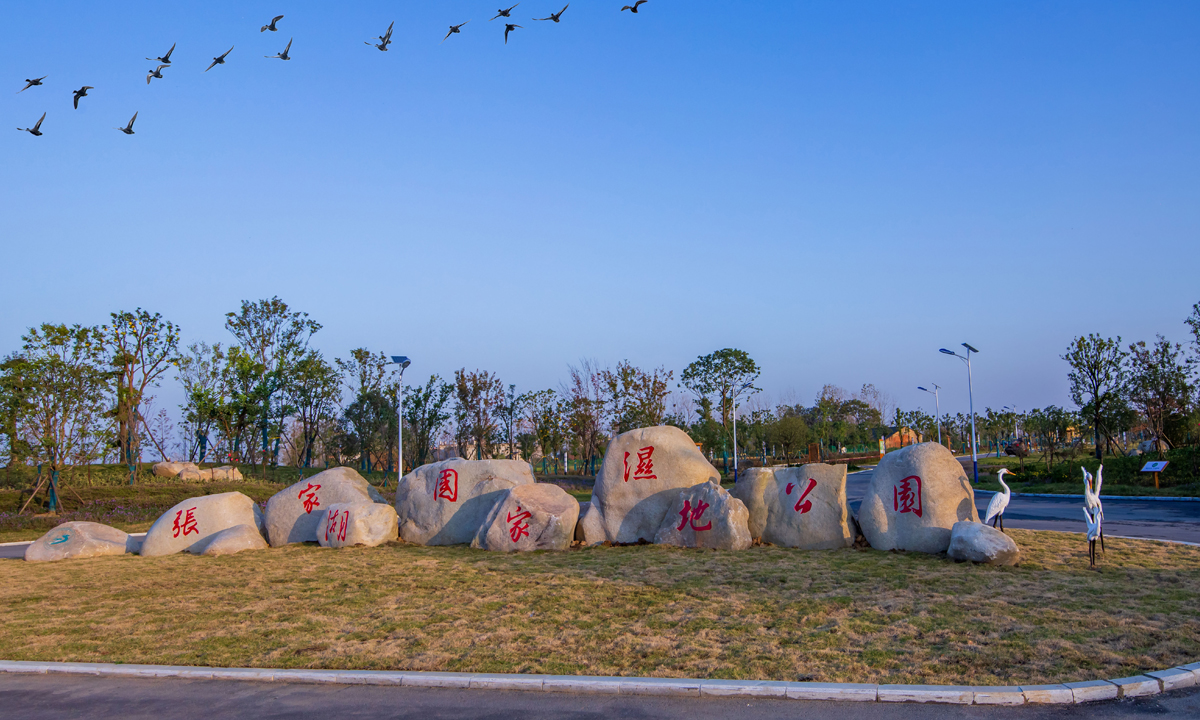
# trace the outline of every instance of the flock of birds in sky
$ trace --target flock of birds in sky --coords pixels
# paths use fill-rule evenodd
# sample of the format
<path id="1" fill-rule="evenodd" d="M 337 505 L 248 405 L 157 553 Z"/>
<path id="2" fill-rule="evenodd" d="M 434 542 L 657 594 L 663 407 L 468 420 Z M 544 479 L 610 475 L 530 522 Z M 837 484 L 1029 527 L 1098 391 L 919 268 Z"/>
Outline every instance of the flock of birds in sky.
<path id="1" fill-rule="evenodd" d="M 171 67 L 171 56 L 176 47 L 174 43 L 163 56 L 145 59 L 158 63 L 157 67 L 147 72 L 146 81 L 148 86 L 153 79 L 164 79 L 163 70 Z M 393 20 L 384 34 L 364 43 L 385 53 L 392 42 Z M 44 112 L 32 127 L 17 129 L 35 136 L 43 135 L 41 127 L 48 113 Z M 551 21 L 558 24 L 569 7 L 569 2 L 559 11 L 543 18 L 533 18 L 534 21 Z M 88 91 L 95 87 L 86 85 L 73 92 L 73 106 L 78 109 L 80 99 L 88 96 Z M 277 15 L 260 28 L 260 32 L 278 32 L 277 24 L 285 15 Z M 204 72 L 208 72 L 218 65 L 224 65 L 234 46 L 214 59 Z M 290 51 L 294 37 L 282 51 L 274 55 L 263 56 L 269 59 L 291 60 Z M 513 10 L 521 4 L 519 2 L 506 9 L 499 9 L 497 13 L 489 22 L 500 18 L 511 19 Z M 26 85 L 17 94 L 42 85 L 47 76 L 25 80 Z M 630 5 L 624 5 L 620 10 L 637 14 L 641 6 L 650 0 L 636 0 Z M 506 46 L 511 32 L 524 27 L 514 23 L 504 22 L 504 42 Z M 133 128 L 138 114 L 136 111 L 126 126 L 114 128 L 128 135 L 135 134 Z M 450 27 L 442 42 L 461 32 L 469 20 Z"/>

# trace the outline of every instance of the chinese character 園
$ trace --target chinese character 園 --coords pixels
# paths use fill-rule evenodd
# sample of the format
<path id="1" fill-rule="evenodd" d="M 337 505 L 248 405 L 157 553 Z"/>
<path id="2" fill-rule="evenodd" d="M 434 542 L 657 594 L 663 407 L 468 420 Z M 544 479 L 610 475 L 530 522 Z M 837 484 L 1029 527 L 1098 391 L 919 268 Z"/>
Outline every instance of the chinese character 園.
<path id="1" fill-rule="evenodd" d="M 532 515 L 530 511 L 525 511 L 518 505 L 516 514 L 510 513 L 507 514 L 507 521 L 510 526 L 509 530 L 511 539 L 514 543 L 524 536 L 529 536 L 529 525 L 528 520 Z"/>
<path id="2" fill-rule="evenodd" d="M 699 531 L 703 531 L 710 530 L 712 526 L 712 520 L 702 526 L 696 524 L 710 505 L 702 501 L 698 501 L 697 505 L 693 508 L 689 500 L 686 500 L 680 514 L 682 518 L 681 523 L 676 529 L 682 531 L 690 522 L 692 530 Z"/>
<path id="3" fill-rule="evenodd" d="M 174 521 L 173 530 L 173 537 L 176 538 L 180 537 L 180 532 L 185 537 L 190 534 L 198 534 L 197 519 L 193 516 L 197 507 L 193 507 L 186 510 L 186 516 L 184 510 L 177 511 Z"/>
<path id="4" fill-rule="evenodd" d="M 456 502 L 457 498 L 458 484 L 458 473 L 453 469 L 447 468 L 442 471 L 439 476 L 435 497 L 445 499 L 451 502 Z"/>
<path id="5" fill-rule="evenodd" d="M 306 513 L 311 514 L 312 510 L 320 505 L 316 491 L 320 489 L 321 485 L 317 484 L 307 483 L 306 488 L 302 489 L 298 495 L 303 501 Z"/>
<path id="6" fill-rule="evenodd" d="M 636 466 L 633 470 L 633 479 L 658 479 L 654 473 L 652 456 L 655 448 L 652 446 L 647 446 L 637 451 L 637 462 Z M 624 452 L 624 481 L 628 482 L 630 478 L 629 452 Z"/>
<path id="7" fill-rule="evenodd" d="M 913 513 L 918 517 L 922 517 L 922 508 L 921 477 L 913 475 L 905 478 L 894 487 L 894 510 L 899 513 Z"/>

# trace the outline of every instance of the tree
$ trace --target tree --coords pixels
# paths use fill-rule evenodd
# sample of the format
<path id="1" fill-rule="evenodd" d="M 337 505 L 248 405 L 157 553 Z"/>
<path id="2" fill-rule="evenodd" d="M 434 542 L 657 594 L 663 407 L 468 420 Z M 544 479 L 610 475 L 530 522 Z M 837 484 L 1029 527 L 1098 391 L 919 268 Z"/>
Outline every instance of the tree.
<path id="1" fill-rule="evenodd" d="M 111 313 L 111 323 L 103 327 L 104 341 L 111 352 L 111 364 L 117 371 L 116 396 L 117 443 L 129 468 L 129 481 L 132 485 L 136 478 L 136 463 L 140 458 L 140 428 L 146 429 L 146 422 L 141 411 L 142 404 L 148 400 L 146 393 L 149 388 L 157 387 L 162 377 L 178 360 L 179 327 L 163 319 L 160 313 L 151 314 L 140 307 L 133 312 L 124 311 Z M 165 452 L 160 446 L 159 451 L 165 458 Z"/>
<path id="2" fill-rule="evenodd" d="M 566 418 L 567 404 L 553 389 L 523 394 L 527 425 L 536 437 L 544 458 L 553 456 L 557 466 L 557 452 L 564 445 L 567 428 Z"/>
<path id="3" fill-rule="evenodd" d="M 1045 408 L 1031 410 L 1025 417 L 1025 429 L 1039 439 L 1044 448 L 1044 454 L 1048 473 L 1051 469 L 1056 449 L 1066 443 L 1066 438 L 1069 431 L 1078 421 L 1078 417 L 1073 413 L 1053 405 Z"/>
<path id="4" fill-rule="evenodd" d="M 395 413 L 395 409 L 391 402 L 379 391 L 369 390 L 362 393 L 346 408 L 344 415 L 347 421 L 353 428 L 359 444 L 360 458 L 366 471 L 370 472 L 372 468 L 372 453 L 377 450 L 380 444 L 386 441 L 384 435 L 388 428 L 389 420 Z"/>
<path id="5" fill-rule="evenodd" d="M 1132 403 L 1144 415 L 1155 440 L 1166 442 L 1170 447 L 1179 443 L 1181 433 L 1171 431 L 1181 429 L 1183 419 L 1190 407 L 1192 391 L 1191 380 L 1194 360 L 1183 355 L 1182 344 L 1169 342 L 1159 334 L 1156 342 L 1149 346 L 1143 341 L 1130 345 L 1130 371 L 1129 396 Z"/>
<path id="6" fill-rule="evenodd" d="M 187 454 L 189 462 L 198 457 L 198 462 L 204 463 L 210 441 L 210 433 L 218 417 L 224 398 L 221 393 L 222 385 L 222 370 L 226 359 L 220 343 L 210 346 L 206 343 L 200 342 L 188 346 L 187 353 L 178 358 L 176 379 L 184 390 L 185 404 L 181 406 L 185 422 L 190 431 Z"/>
<path id="7" fill-rule="evenodd" d="M 496 414 L 503 403 L 504 385 L 497 376 L 483 370 L 468 372 L 463 368 L 455 372 L 456 418 L 459 453 L 466 457 L 467 443 L 474 443 L 477 460 L 492 456 L 491 442 L 497 428 Z"/>
<path id="8" fill-rule="evenodd" d="M 381 392 L 385 390 L 385 385 L 393 362 L 382 352 L 374 354 L 364 348 L 356 348 L 350 352 L 350 360 L 335 359 L 335 362 L 347 381 L 347 385 L 355 398 L 367 391 Z"/>
<path id="9" fill-rule="evenodd" d="M 1062 357 L 1070 366 L 1069 376 L 1071 400 L 1086 413 L 1093 430 L 1097 460 L 1103 458 L 1103 447 L 1100 439 L 1101 433 L 1111 433 L 1111 429 L 1106 428 L 1105 420 L 1120 402 L 1128 381 L 1128 353 L 1122 349 L 1120 335 L 1115 339 L 1102 337 L 1096 334 L 1076 337 Z"/>
<path id="10" fill-rule="evenodd" d="M 566 397 L 566 413 L 567 425 L 578 444 L 579 456 L 590 461 L 601 454 L 603 450 L 603 439 L 601 433 L 604 424 L 605 408 L 604 382 L 602 372 L 592 360 L 582 360 L 579 367 L 569 366 L 570 380 L 563 393 Z"/>
<path id="11" fill-rule="evenodd" d="M 633 429 L 662 425 L 667 417 L 666 398 L 670 393 L 669 386 L 674 373 L 661 367 L 648 372 L 634 366 L 626 360 L 617 364 L 615 372 L 605 369 L 599 371 L 605 409 L 611 424 L 613 436 Z"/>
<path id="12" fill-rule="evenodd" d="M 685 368 L 681 376 L 681 384 L 695 395 L 703 408 L 715 406 L 720 413 L 721 423 L 727 435 L 731 435 L 734 412 L 739 399 L 756 393 L 761 390 L 753 385 L 761 373 L 758 366 L 745 351 L 727 348 L 699 357 Z"/>
<path id="13" fill-rule="evenodd" d="M 411 459 L 409 464 L 413 467 L 424 465 L 431 456 L 436 445 L 437 438 L 451 416 L 448 405 L 455 388 L 434 373 L 424 386 L 409 386 L 405 387 L 404 419 L 409 431 L 405 445 L 406 455 Z"/>
<path id="14" fill-rule="evenodd" d="M 770 442 L 779 444 L 784 449 L 785 459 L 791 456 L 793 447 L 798 451 L 807 445 L 810 432 L 808 426 L 802 418 L 794 415 L 779 418 L 773 423 L 768 432 L 768 437 Z"/>
<path id="15" fill-rule="evenodd" d="M 4 439 L 4 454 L 6 461 L 6 472 L 11 478 L 11 466 L 15 463 L 20 463 L 33 454 L 28 442 L 21 431 L 25 425 L 25 419 L 30 409 L 28 387 L 30 370 L 27 359 L 18 354 L 10 354 L 0 365 L 0 432 Z"/>
<path id="16" fill-rule="evenodd" d="M 310 467 L 314 449 L 321 431 L 336 415 L 341 402 L 341 386 L 342 378 L 339 372 L 325 360 L 319 351 L 310 350 L 297 363 L 288 379 L 287 390 L 296 410 L 300 425 L 300 446 L 296 462 L 303 467 Z"/>

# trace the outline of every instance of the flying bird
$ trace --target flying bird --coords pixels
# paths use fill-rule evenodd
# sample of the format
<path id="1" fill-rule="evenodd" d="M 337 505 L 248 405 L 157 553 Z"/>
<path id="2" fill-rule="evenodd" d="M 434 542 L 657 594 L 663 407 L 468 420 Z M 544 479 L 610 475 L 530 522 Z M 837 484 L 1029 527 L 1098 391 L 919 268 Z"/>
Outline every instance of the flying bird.
<path id="1" fill-rule="evenodd" d="M 497 19 L 501 17 L 508 18 L 513 10 L 520 3 L 517 3 L 507 9 L 502 9 L 498 10 L 498 15 L 494 17 L 489 21 Z"/>
<path id="2" fill-rule="evenodd" d="M 40 130 L 40 127 L 46 116 L 45 111 L 33 128 L 16 128 L 19 130 L 28 132 L 35 136 L 40 136 L 43 134 Z"/>
<path id="3" fill-rule="evenodd" d="M 637 15 L 639 6 L 649 1 L 647 0 L 636 0 L 633 5 L 627 5 L 621 8 L 621 11 L 630 11 Z"/>
<path id="4" fill-rule="evenodd" d="M 232 45 L 230 49 L 218 57 L 214 58 L 212 63 L 210 65 L 204 72 L 211 70 L 215 66 L 221 64 L 225 64 L 225 58 L 234 48 Z"/>
<path id="5" fill-rule="evenodd" d="M 364 43 L 370 46 L 375 47 L 381 51 L 387 51 L 387 47 L 391 42 L 391 37 L 394 24 L 394 20 L 389 26 L 389 27 L 384 35 L 378 36 L 380 43 L 375 43 L 368 41 Z"/>
<path id="6" fill-rule="evenodd" d="M 73 101 L 75 109 L 78 109 L 79 103 L 80 98 L 87 96 L 87 91 L 95 88 L 92 86 L 83 86 L 78 90 L 73 93 L 74 98 Z"/>
<path id="7" fill-rule="evenodd" d="M 269 30 L 273 32 L 277 31 L 276 24 L 278 21 L 284 18 L 284 15 L 274 16 L 270 23 L 261 27 L 260 33 Z"/>
<path id="8" fill-rule="evenodd" d="M 47 76 L 43 76 L 42 78 L 32 79 L 27 79 L 24 81 L 28 84 L 17 93 L 18 95 L 31 87 L 35 86 L 39 86 L 43 84 L 42 82 Z"/>
<path id="9" fill-rule="evenodd" d="M 469 20 L 465 22 L 457 25 L 451 25 L 448 32 L 444 38 L 442 42 L 444 43 L 452 34 L 456 34 L 461 32 L 461 27 L 470 22 Z"/>
<path id="10" fill-rule="evenodd" d="M 270 58 L 276 58 L 287 61 L 291 59 L 288 54 L 290 50 L 291 45 L 294 38 L 291 38 L 286 48 L 282 52 L 272 56 L 264 56 Z"/>
<path id="11" fill-rule="evenodd" d="M 1087 538 L 1089 545 L 1089 559 L 1090 567 L 1094 568 L 1096 566 L 1095 559 L 1095 547 L 1097 538 L 1101 536 L 1102 530 L 1102 517 L 1099 512 L 1093 513 L 1089 513 L 1088 509 L 1084 506 L 1083 510 L 1087 527 Z"/>
<path id="12" fill-rule="evenodd" d="M 150 71 L 149 72 L 146 79 L 147 84 L 149 85 L 152 78 L 162 79 L 164 77 L 161 72 L 161 70 L 168 67 L 167 65 L 159 65 L 157 68 Z"/>
<path id="13" fill-rule="evenodd" d="M 135 134 L 133 128 L 134 122 L 136 121 L 138 114 L 136 111 L 134 115 L 131 119 L 126 127 L 122 128 L 115 128 L 128 135 Z"/>
<path id="14" fill-rule="evenodd" d="M 505 24 L 505 44 L 507 44 L 509 33 L 515 29 L 521 29 L 524 27 L 519 25 L 513 24 Z"/>
<path id="15" fill-rule="evenodd" d="M 560 18 L 561 16 L 569 6 L 569 2 L 564 8 L 557 13 L 552 14 L 546 18 L 534 18 L 534 20 L 544 21 L 551 20 L 556 23 L 560 22 Z"/>
<path id="16" fill-rule="evenodd" d="M 1011 499 L 1011 491 L 1004 480 L 1004 475 L 1010 472 L 1005 468 L 1001 468 L 997 474 L 998 481 L 1003 488 L 1003 492 L 998 492 L 994 494 L 988 506 L 985 517 L 984 524 L 992 520 L 992 526 L 995 527 L 999 524 L 999 528 L 1003 533 L 1003 524 L 1002 517 Z"/>
<path id="17" fill-rule="evenodd" d="M 168 66 L 171 62 L 170 58 L 175 48 L 176 44 L 173 44 L 171 48 L 166 54 L 160 57 L 154 58 L 147 58 L 145 59 L 155 61 Z"/>

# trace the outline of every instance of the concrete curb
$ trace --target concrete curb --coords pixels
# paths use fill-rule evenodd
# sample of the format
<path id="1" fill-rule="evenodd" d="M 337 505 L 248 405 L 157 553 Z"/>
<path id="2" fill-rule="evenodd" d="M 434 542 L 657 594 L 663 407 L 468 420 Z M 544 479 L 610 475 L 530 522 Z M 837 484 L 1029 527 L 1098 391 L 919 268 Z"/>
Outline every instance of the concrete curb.
<path id="1" fill-rule="evenodd" d="M 1145 696 L 1200 685 L 1200 662 L 1125 678 L 1052 685 L 991 687 L 722 680 L 436 672 L 297 669 L 223 668 L 100 663 L 0 661 L 0 673 L 29 674 L 65 674 L 113 677 L 207 679 L 307 683 L 386 685 L 412 687 L 508 690 L 594 694 L 694 697 L 769 697 L 802 700 L 933 703 L 971 705 L 1071 704 Z"/>
<path id="2" fill-rule="evenodd" d="M 37 540 L 31 541 L 19 541 L 0 543 L 0 547 L 4 547 L 22 545 L 28 545 Z M 129 537 L 144 538 L 146 534 L 144 531 L 140 533 L 129 533 Z"/>

